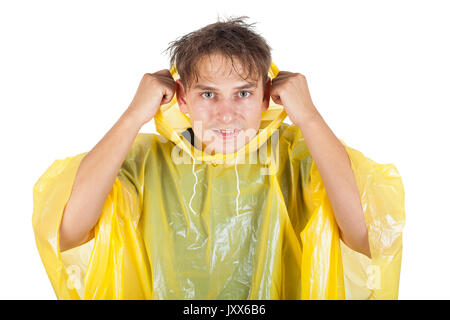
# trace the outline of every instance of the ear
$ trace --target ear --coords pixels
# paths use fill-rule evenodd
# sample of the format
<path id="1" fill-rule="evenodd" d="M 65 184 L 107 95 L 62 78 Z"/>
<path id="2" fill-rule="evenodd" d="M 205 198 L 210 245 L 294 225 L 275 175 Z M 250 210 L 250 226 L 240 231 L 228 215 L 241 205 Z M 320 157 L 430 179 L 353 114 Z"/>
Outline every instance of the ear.
<path id="1" fill-rule="evenodd" d="M 186 114 L 188 113 L 188 109 L 186 101 L 186 92 L 180 79 L 179 79 L 175 81 L 176 83 L 176 92 L 177 102 L 179 107 L 182 112 Z"/>
<path id="2" fill-rule="evenodd" d="M 270 102 L 271 94 L 270 96 L 271 86 L 271 78 L 268 76 L 266 81 L 264 85 L 263 83 L 264 90 L 263 88 L 263 98 L 262 111 L 264 111 L 268 109 Z"/>

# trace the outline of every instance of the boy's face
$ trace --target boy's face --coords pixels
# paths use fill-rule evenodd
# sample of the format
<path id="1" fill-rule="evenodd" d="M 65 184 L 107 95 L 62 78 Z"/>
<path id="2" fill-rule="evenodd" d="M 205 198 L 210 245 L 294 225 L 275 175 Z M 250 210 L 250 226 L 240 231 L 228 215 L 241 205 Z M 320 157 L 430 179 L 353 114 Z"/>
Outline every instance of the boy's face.
<path id="1" fill-rule="evenodd" d="M 263 85 L 261 76 L 258 80 L 247 79 L 243 80 L 233 68 L 230 60 L 221 55 L 210 55 L 202 59 L 198 65 L 199 76 L 198 81 L 192 84 L 190 88 L 186 91 L 180 80 L 177 80 L 177 100 L 181 111 L 189 115 L 195 138 L 196 145 L 209 154 L 222 153 L 232 153 L 239 149 L 251 140 L 258 132 L 261 120 L 261 113 L 268 108 L 270 97 L 270 77 Z M 246 75 L 247 70 L 243 70 L 238 60 L 233 60 L 234 66 L 241 75 Z"/>

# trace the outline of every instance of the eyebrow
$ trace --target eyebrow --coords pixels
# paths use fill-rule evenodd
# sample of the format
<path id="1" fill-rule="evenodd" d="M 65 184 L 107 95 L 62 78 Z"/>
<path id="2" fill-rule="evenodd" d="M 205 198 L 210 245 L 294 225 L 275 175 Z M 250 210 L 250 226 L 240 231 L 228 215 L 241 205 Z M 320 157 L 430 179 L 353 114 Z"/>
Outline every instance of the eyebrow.
<path id="1" fill-rule="evenodd" d="M 244 85 L 235 87 L 234 89 L 244 89 L 255 88 L 257 87 L 257 83 L 253 82 L 249 82 L 245 84 Z M 196 84 L 193 89 L 210 90 L 215 90 L 218 88 L 201 84 Z"/>

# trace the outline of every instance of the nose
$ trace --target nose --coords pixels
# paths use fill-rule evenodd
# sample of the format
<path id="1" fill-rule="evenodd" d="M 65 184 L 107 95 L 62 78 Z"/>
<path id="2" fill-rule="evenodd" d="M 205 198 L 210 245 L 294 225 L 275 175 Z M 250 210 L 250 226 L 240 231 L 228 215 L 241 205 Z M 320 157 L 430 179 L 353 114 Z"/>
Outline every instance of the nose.
<path id="1" fill-rule="evenodd" d="M 217 109 L 218 120 L 223 123 L 226 124 L 230 123 L 235 120 L 236 116 L 236 109 L 233 103 L 230 99 L 225 99 L 220 103 L 218 105 L 218 111 Z"/>

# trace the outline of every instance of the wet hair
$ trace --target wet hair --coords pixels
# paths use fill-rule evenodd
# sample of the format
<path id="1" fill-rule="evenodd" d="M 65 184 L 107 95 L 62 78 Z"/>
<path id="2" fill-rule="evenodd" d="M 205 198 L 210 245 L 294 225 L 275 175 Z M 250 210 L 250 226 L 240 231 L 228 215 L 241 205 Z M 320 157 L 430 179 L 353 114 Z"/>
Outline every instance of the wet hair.
<path id="1" fill-rule="evenodd" d="M 175 64 L 182 84 L 186 90 L 199 79 L 198 63 L 204 58 L 216 54 L 220 54 L 230 60 L 234 70 L 238 73 L 241 78 L 245 80 L 250 77 L 252 80 L 263 79 L 263 86 L 267 78 L 267 75 L 272 63 L 271 48 L 263 37 L 252 30 L 255 23 L 249 24 L 243 22 L 248 16 L 239 16 L 221 21 L 219 17 L 217 22 L 187 34 L 169 43 L 169 47 L 163 52 L 169 52 L 170 56 L 170 65 Z M 243 68 L 247 73 L 244 78 L 237 70 L 234 65 L 234 59 L 240 62 Z"/>

